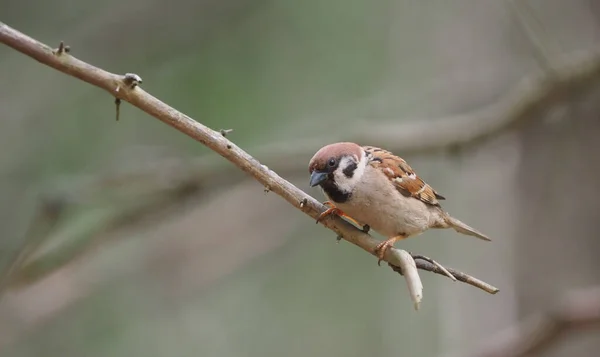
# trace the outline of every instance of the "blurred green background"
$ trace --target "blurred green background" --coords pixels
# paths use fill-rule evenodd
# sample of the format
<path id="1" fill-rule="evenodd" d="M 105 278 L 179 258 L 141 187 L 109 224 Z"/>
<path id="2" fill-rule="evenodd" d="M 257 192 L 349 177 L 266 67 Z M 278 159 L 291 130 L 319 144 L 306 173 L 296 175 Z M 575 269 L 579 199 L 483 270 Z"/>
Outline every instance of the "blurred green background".
<path id="1" fill-rule="evenodd" d="M 427 233 L 397 246 L 426 255 L 500 287 L 496 296 L 423 272 L 424 300 L 418 313 L 413 308 L 403 279 L 348 242 L 335 243 L 335 234 L 318 225 L 206 148 L 124 102 L 117 123 L 113 99 L 106 92 L 57 72 L 4 46 L 0 48 L 0 263 L 7 269 L 20 256 L 28 256 L 4 283 L 0 311 L 0 352 L 2 356 L 436 356 L 469 351 L 521 319 L 552 305 L 564 291 L 600 283 L 597 231 L 600 115 L 600 81 L 550 102 L 515 130 L 497 135 L 478 145 L 405 156 L 415 170 L 448 199 L 443 207 L 495 239 L 490 245 L 448 231 Z M 322 200 L 321 193 L 308 187 L 307 164 L 311 156 L 294 154 L 295 144 L 313 145 L 315 150 L 332 141 L 361 138 L 363 127 L 395 124 L 402 139 L 402 124 L 423 124 L 492 107 L 523 78 L 579 51 L 599 50 L 600 42 L 600 5 L 586 0 L 504 1 L 366 1 L 362 0 L 250 1 L 74 1 L 0 1 L 0 21 L 54 47 L 63 39 L 74 56 L 111 72 L 140 74 L 145 90 L 213 129 L 234 128 L 229 138 L 296 185 Z M 589 356 L 600 347 L 596 334 L 562 344 L 548 355 Z M 360 144 L 395 146 L 377 139 Z M 556 272 L 557 260 L 566 267 Z"/>

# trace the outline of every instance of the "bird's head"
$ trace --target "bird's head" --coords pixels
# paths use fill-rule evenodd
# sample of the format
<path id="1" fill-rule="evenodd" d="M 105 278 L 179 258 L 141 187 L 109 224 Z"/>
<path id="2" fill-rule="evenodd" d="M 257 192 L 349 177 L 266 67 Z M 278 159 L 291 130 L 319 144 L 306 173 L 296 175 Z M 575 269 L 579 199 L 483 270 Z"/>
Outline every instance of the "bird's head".
<path id="1" fill-rule="evenodd" d="M 315 153 L 309 163 L 310 181 L 310 186 L 314 186 L 319 185 L 324 188 L 328 186 L 334 186 L 339 190 L 347 193 L 352 192 L 356 184 L 360 179 L 366 166 L 365 153 L 361 146 L 348 142 L 341 142 L 325 146 Z"/>

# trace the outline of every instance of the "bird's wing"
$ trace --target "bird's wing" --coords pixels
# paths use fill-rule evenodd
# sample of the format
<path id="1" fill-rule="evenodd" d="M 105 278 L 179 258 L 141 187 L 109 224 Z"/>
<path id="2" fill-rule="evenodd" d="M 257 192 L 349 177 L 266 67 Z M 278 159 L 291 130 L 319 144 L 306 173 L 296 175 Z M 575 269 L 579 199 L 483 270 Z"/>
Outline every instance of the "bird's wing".
<path id="1" fill-rule="evenodd" d="M 445 198 L 439 194 L 428 184 L 421 179 L 407 163 L 405 160 L 397 156 L 386 150 L 370 146 L 363 146 L 369 160 L 369 165 L 379 169 L 387 176 L 401 194 L 407 197 L 412 197 L 418 199 L 427 204 L 435 206 L 440 206 L 438 200 L 444 200 Z"/>

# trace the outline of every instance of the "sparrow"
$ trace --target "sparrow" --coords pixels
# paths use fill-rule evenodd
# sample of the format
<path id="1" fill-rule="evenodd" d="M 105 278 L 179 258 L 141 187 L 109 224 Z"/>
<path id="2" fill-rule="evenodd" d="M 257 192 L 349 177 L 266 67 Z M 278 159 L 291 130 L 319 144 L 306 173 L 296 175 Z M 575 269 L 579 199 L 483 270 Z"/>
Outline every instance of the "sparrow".
<path id="1" fill-rule="evenodd" d="M 328 200 L 324 204 L 330 207 L 317 218 L 317 223 L 326 217 L 333 214 L 347 219 L 360 226 L 367 232 L 369 228 L 388 238 L 375 247 L 374 254 L 379 258 L 378 265 L 382 261 L 385 253 L 397 241 L 421 234 L 429 229 L 444 229 L 451 228 L 460 233 L 488 241 L 492 240 L 482 233 L 453 217 L 442 208 L 439 201 L 446 199 L 419 177 L 406 161 L 386 150 L 372 146 L 362 146 L 349 142 L 340 142 L 324 146 L 314 154 L 309 163 L 310 187 L 319 185 Z"/>

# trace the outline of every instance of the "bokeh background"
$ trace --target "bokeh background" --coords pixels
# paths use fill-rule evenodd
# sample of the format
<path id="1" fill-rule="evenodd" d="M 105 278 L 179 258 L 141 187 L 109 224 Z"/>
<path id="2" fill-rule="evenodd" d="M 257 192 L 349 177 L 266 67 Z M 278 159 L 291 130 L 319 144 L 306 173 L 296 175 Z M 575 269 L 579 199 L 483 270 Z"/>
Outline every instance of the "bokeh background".
<path id="1" fill-rule="evenodd" d="M 443 264 L 465 271 L 501 288 L 496 296 L 430 273 L 421 273 L 425 288 L 421 310 L 414 311 L 403 279 L 360 249 L 344 241 L 335 245 L 335 234 L 317 224 L 203 146 L 124 102 L 118 123 L 112 98 L 106 92 L 53 70 L 3 45 L 0 51 L 0 263 L 4 267 L 0 308 L 0 352 L 1 356 L 426 356 L 466 355 L 533 314 L 546 312 L 567 292 L 600 284 L 599 194 L 600 166 L 600 73 L 591 73 L 586 85 L 560 91 L 507 131 L 494 132 L 476 144 L 448 146 L 436 151 L 399 153 L 447 199 L 444 208 L 495 239 L 488 244 L 448 231 L 433 231 L 397 246 L 433 257 Z M 0 21 L 54 47 L 63 39 L 77 57 L 114 73 L 136 72 L 144 79 L 143 88 L 212 129 L 234 129 L 229 138 L 294 184 L 321 199 L 320 191 L 308 188 L 306 151 L 295 152 L 298 144 L 317 148 L 336 140 L 370 140 L 361 144 L 403 147 L 408 126 L 416 124 L 452 138 L 461 135 L 435 123 L 462 115 L 487 118 L 506 114 L 492 109 L 524 79 L 537 72 L 559 79 L 570 75 L 554 66 L 589 52 L 591 63 L 600 62 L 600 2 L 588 0 L 468 1 L 315 0 L 89 1 L 1 0 Z M 597 356 L 600 335 L 591 332 L 569 335 L 544 356 Z M 368 134 L 380 128 L 394 128 L 398 142 Z"/>

